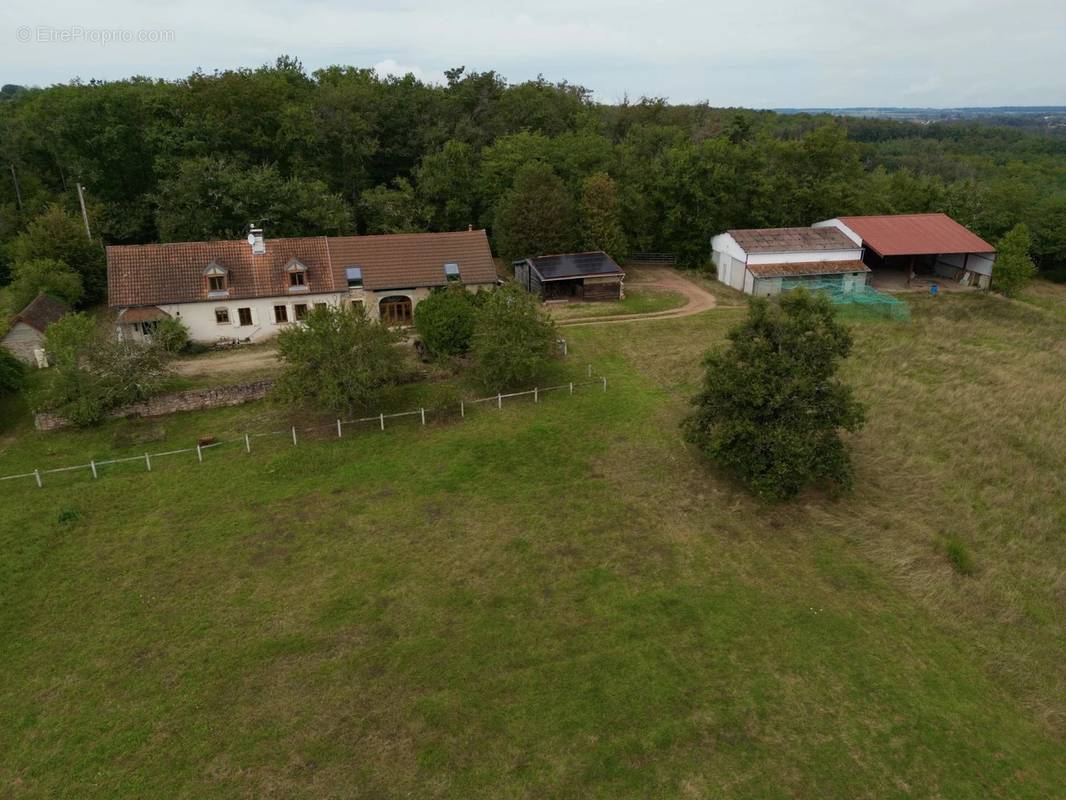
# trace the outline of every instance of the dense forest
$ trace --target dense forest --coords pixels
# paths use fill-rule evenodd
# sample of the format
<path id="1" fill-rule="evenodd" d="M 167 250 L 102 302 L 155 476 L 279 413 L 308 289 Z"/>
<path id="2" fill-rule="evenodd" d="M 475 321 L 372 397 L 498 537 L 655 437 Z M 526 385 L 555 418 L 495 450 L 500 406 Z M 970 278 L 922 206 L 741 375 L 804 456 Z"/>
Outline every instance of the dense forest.
<path id="1" fill-rule="evenodd" d="M 102 298 L 101 251 L 72 241 L 82 227 L 75 184 L 84 184 L 93 237 L 106 244 L 242 237 L 250 221 L 261 222 L 270 236 L 461 229 L 471 224 L 488 228 L 498 254 L 508 258 L 530 251 L 600 246 L 620 256 L 632 251 L 671 251 L 693 266 L 707 261 L 709 237 L 730 227 L 804 225 L 838 214 L 945 211 L 993 242 L 1019 221 L 1030 225 L 1035 261 L 1050 276 L 1066 276 L 1066 136 L 983 124 L 930 124 L 678 105 L 654 97 L 612 106 L 595 103 L 584 87 L 540 80 L 511 85 L 497 73 L 450 69 L 444 86 L 376 75 L 373 70 L 336 66 L 308 73 L 297 60 L 284 56 L 272 65 L 165 81 L 143 78 L 0 92 L 0 284 L 23 272 L 24 283 L 68 260 L 84 281 L 84 303 Z"/>

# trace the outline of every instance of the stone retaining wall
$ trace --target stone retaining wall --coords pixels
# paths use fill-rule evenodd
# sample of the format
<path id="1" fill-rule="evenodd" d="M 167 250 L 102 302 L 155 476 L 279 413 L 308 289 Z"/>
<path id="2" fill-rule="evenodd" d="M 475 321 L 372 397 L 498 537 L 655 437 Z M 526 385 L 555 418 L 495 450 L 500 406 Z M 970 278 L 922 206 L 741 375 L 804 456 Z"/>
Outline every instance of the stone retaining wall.
<path id="1" fill-rule="evenodd" d="M 249 383 L 205 389 L 185 391 L 153 398 L 143 402 L 122 407 L 107 413 L 105 418 L 144 417 L 155 417 L 183 411 L 190 411 L 237 405 L 265 398 L 274 385 L 273 378 Z M 36 413 L 34 419 L 36 429 L 44 431 L 53 430 L 70 425 L 66 419 L 50 413 Z"/>

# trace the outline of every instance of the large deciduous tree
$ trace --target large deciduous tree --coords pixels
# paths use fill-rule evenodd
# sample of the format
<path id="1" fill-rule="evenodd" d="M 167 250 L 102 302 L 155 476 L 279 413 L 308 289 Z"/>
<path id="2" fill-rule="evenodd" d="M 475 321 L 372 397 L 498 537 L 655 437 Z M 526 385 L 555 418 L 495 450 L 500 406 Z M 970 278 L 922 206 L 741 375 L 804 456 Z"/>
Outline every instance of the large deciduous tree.
<path id="1" fill-rule="evenodd" d="M 682 423 L 686 440 L 700 448 L 715 464 L 736 476 L 762 498 L 788 499 L 808 486 L 825 480 L 844 488 L 852 485 L 852 464 L 840 431 L 855 431 L 864 423 L 864 410 L 850 388 L 835 377 L 840 363 L 851 351 L 852 339 L 848 329 L 836 320 L 829 299 L 800 289 L 783 295 L 778 302 L 760 298 L 751 301 L 747 320 L 728 333 L 729 346 L 709 352 L 704 360 L 705 372 L 703 389 L 694 399 L 695 411 Z"/>
<path id="2" fill-rule="evenodd" d="M 22 309 L 41 293 L 49 295 L 63 301 L 71 306 L 75 306 L 83 297 L 83 285 L 81 276 L 60 260 L 40 258 L 17 262 L 12 269 L 12 280 L 9 290 L 9 303 L 11 311 L 16 312 Z"/>
<path id="3" fill-rule="evenodd" d="M 624 259 L 627 254 L 627 244 L 625 234 L 621 226 L 618 191 L 616 183 L 605 173 L 600 172 L 589 176 L 583 183 L 579 210 L 580 228 L 580 247 L 586 250 L 602 250 L 616 260 Z"/>
<path id="4" fill-rule="evenodd" d="M 9 254 L 13 265 L 43 260 L 61 263 L 80 276 L 85 303 L 101 302 L 106 296 L 106 272 L 104 252 L 99 243 L 88 238 L 81 219 L 65 211 L 58 205 L 52 205 L 29 223 L 25 231 L 18 235 L 10 245 Z"/>
<path id="5" fill-rule="evenodd" d="M 499 251 L 503 257 L 509 259 L 564 252 L 573 244 L 574 209 L 572 200 L 563 182 L 547 164 L 535 162 L 521 168 L 510 191 L 504 196 L 497 213 L 495 234 Z"/>

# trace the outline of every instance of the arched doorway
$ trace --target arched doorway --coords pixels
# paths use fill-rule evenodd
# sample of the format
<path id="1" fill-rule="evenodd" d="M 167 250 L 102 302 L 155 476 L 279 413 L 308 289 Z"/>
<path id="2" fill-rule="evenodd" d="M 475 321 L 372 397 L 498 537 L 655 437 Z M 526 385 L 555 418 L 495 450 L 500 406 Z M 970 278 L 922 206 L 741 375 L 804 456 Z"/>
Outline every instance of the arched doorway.
<path id="1" fill-rule="evenodd" d="M 382 322 L 387 325 L 394 326 L 408 326 L 412 324 L 412 302 L 410 298 L 405 296 L 389 296 L 382 299 L 379 304 L 379 315 Z"/>

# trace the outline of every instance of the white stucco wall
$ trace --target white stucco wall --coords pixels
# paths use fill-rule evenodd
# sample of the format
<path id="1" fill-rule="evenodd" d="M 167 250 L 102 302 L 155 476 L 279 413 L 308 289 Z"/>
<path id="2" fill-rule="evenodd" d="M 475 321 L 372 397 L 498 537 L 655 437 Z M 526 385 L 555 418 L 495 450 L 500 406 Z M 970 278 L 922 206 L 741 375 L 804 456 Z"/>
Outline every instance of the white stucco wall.
<path id="1" fill-rule="evenodd" d="M 253 341 L 262 341 L 275 336 L 295 322 L 295 305 L 304 304 L 312 308 L 317 304 L 339 305 L 361 300 L 369 316 L 373 319 L 379 318 L 379 303 L 383 298 L 400 296 L 411 298 L 413 308 L 430 294 L 430 288 L 420 288 L 373 291 L 353 289 L 343 292 L 312 294 L 297 294 L 266 298 L 221 300 L 174 304 L 162 304 L 158 307 L 173 317 L 178 318 L 187 326 L 191 340 L 209 343 L 228 338 L 249 339 Z M 287 322 L 275 323 L 274 305 L 285 305 L 287 309 Z M 216 323 L 216 308 L 226 308 L 229 313 L 229 322 L 225 324 Z M 251 309 L 252 324 L 241 326 L 239 312 L 241 308 Z M 492 288 L 492 284 L 466 285 L 469 291 Z M 121 326 L 123 336 L 140 336 L 129 326 Z"/>

